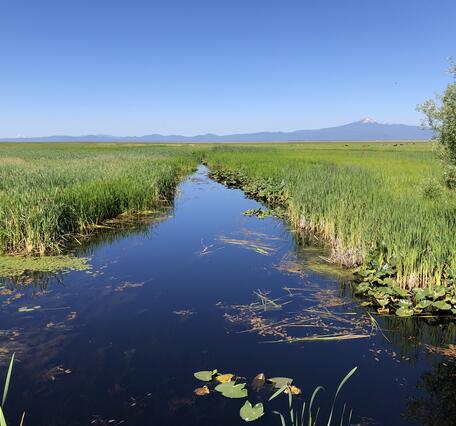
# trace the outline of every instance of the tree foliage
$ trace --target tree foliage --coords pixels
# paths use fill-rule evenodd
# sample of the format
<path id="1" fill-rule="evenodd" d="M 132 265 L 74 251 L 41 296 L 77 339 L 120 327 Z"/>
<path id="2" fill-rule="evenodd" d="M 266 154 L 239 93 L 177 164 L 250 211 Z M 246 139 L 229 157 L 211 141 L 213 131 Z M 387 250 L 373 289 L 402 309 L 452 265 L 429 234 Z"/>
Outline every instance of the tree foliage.
<path id="1" fill-rule="evenodd" d="M 439 144 L 444 159 L 450 164 L 445 173 L 446 183 L 451 187 L 456 187 L 456 92 L 456 64 L 452 62 L 449 70 L 453 77 L 453 82 L 448 85 L 443 94 L 434 99 L 427 100 L 417 108 L 426 115 L 425 123 L 435 131 L 435 137 Z"/>

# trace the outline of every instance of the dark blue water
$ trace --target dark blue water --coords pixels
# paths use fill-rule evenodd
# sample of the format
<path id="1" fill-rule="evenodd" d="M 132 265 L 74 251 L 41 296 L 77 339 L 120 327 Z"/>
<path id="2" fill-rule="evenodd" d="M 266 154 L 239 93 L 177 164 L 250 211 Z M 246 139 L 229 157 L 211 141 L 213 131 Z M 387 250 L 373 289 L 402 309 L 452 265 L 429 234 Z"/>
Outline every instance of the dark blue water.
<path id="1" fill-rule="evenodd" d="M 200 397 L 193 395 L 193 389 L 201 385 L 193 376 L 194 371 L 213 369 L 251 379 L 262 371 L 267 377 L 290 376 L 303 392 L 296 400 L 297 405 L 308 399 L 315 386 L 323 385 L 326 391 L 318 396 L 321 424 L 326 424 L 328 409 L 337 386 L 345 374 L 355 366 L 359 368 L 343 389 L 339 399 L 354 410 L 352 424 L 406 425 L 411 424 L 454 425 L 454 405 L 445 401 L 456 401 L 456 368 L 451 360 L 427 351 L 423 343 L 442 345 L 453 342 L 455 334 L 454 324 L 438 324 L 376 317 L 380 330 L 351 294 L 342 274 L 324 270 L 324 249 L 309 245 L 278 219 L 245 217 L 243 210 L 260 207 L 258 203 L 245 198 L 241 191 L 228 189 L 208 179 L 202 168 L 182 184 L 173 211 L 168 219 L 115 239 L 109 238 L 89 248 L 92 270 L 66 274 L 47 283 L 16 287 L 11 293 L 2 296 L 0 348 L 3 367 L 14 351 L 17 358 L 5 411 L 10 424 L 17 424 L 22 412 L 26 412 L 26 425 L 234 425 L 243 423 L 238 413 L 243 401 L 226 399 L 219 394 Z M 280 425 L 272 410 L 286 411 L 286 397 L 267 403 L 271 390 L 267 388 L 258 393 L 249 388 L 249 401 L 265 403 L 266 414 L 257 425 Z M 353 337 L 345 340 L 298 340 L 320 336 Z M 24 307 L 38 307 L 31 312 L 18 312 Z"/>

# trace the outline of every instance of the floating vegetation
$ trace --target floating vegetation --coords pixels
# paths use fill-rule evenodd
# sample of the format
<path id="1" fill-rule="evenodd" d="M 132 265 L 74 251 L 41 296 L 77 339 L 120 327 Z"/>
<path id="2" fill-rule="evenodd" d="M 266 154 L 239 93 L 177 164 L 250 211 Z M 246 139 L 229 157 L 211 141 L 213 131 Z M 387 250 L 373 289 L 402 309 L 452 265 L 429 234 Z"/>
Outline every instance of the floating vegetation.
<path id="1" fill-rule="evenodd" d="M 25 295 L 24 294 L 6 287 L 0 289 L 0 295 L 3 296 L 8 296 L 1 302 L 5 305 L 8 305 L 21 298 Z"/>
<path id="2" fill-rule="evenodd" d="M 234 374 L 228 373 L 226 374 L 221 374 L 216 376 L 215 379 L 217 381 L 221 383 L 223 383 L 231 381 L 235 376 Z"/>
<path id="3" fill-rule="evenodd" d="M 288 395 L 288 399 L 290 416 L 290 426 L 303 426 L 307 424 L 312 426 L 316 425 L 317 418 L 320 412 L 320 408 L 312 409 L 317 395 L 320 391 L 324 390 L 322 386 L 317 386 L 314 391 L 310 399 L 310 403 L 306 406 L 306 402 L 303 402 L 300 414 L 296 410 L 296 417 L 294 414 L 294 397 L 298 397 L 302 392 L 300 388 L 292 384 L 294 379 L 286 377 L 274 377 L 266 379 L 265 374 L 261 373 L 255 376 L 249 389 L 245 382 L 237 382 L 239 377 L 233 374 L 221 374 L 216 370 L 200 371 L 194 373 L 194 377 L 201 381 L 206 382 L 204 386 L 194 389 L 194 394 L 198 396 L 204 396 L 214 393 L 218 393 L 227 398 L 234 399 L 241 399 L 249 397 L 249 390 L 258 393 L 256 400 L 263 395 L 259 393 L 264 390 L 269 393 L 268 403 L 283 393 Z M 259 402 L 253 405 L 247 398 L 239 411 L 239 415 L 242 420 L 249 422 L 257 420 L 263 416 L 265 412 L 265 408 L 263 402 Z M 336 391 L 332 402 L 331 409 L 328 415 L 327 426 L 331 426 L 333 421 L 337 398 L 346 382 L 351 378 L 358 368 L 355 367 L 342 379 Z M 349 426 L 352 416 L 352 410 L 347 416 L 347 423 L 345 423 L 346 404 L 344 404 L 343 409 L 337 424 Z M 287 426 L 283 415 L 275 411 L 272 411 L 280 417 L 282 426 Z"/>
<path id="4" fill-rule="evenodd" d="M 214 246 L 214 244 L 206 245 L 202 242 L 202 248 L 198 253 L 198 255 L 202 256 L 210 254 L 215 251 Z"/>
<path id="5" fill-rule="evenodd" d="M 346 309 L 347 305 L 355 303 L 339 296 L 336 289 L 286 288 L 280 297 L 272 297 L 269 292 L 259 290 L 254 292 L 257 301 L 243 305 L 232 305 L 226 306 L 219 302 L 218 307 L 224 311 L 224 317 L 227 322 L 240 329 L 239 333 L 254 333 L 271 340 L 261 341 L 267 343 L 287 343 L 310 342 L 340 341 L 369 338 L 380 330 L 377 323 L 372 322 L 371 315 L 342 310 L 340 308 Z"/>
<path id="6" fill-rule="evenodd" d="M 317 386 L 312 395 L 309 403 L 306 407 L 306 402 L 304 401 L 300 410 L 299 409 L 295 410 L 293 402 L 293 389 L 294 387 L 289 384 L 285 384 L 269 398 L 269 402 L 283 393 L 288 394 L 289 415 L 290 421 L 289 426 L 296 426 L 316 425 L 318 417 L 320 413 L 320 406 L 315 411 L 315 416 L 314 418 L 313 404 L 318 393 L 325 389 L 321 386 Z M 331 409 L 328 416 L 327 426 L 331 426 L 333 420 L 336 402 L 338 396 L 346 382 L 351 378 L 358 368 L 355 367 L 345 376 L 339 384 L 333 399 Z M 353 412 L 351 409 L 348 413 L 346 404 L 344 404 L 339 420 L 337 422 L 340 426 L 345 425 L 350 426 Z M 286 426 L 287 424 L 284 416 L 280 412 L 274 411 L 274 414 L 278 415 L 282 426 Z M 347 419 L 345 419 L 345 415 L 347 412 Z M 306 409 L 308 407 L 307 413 L 306 414 Z"/>
<path id="7" fill-rule="evenodd" d="M 27 313 L 35 311 L 41 308 L 41 306 L 37 305 L 35 306 L 31 306 L 27 307 L 27 306 L 20 307 L 18 308 L 18 312 L 23 312 Z"/>
<path id="8" fill-rule="evenodd" d="M 426 350 L 431 353 L 434 353 L 442 355 L 446 357 L 456 359 L 456 344 L 450 344 L 445 347 L 441 347 L 430 345 L 425 345 Z"/>
<path id="9" fill-rule="evenodd" d="M 228 382 L 221 383 L 215 387 L 215 390 L 221 393 L 225 397 L 233 399 L 237 399 L 247 397 L 248 393 L 247 389 L 245 387 L 247 383 L 236 383 L 233 381 L 226 381 Z"/>
<path id="10" fill-rule="evenodd" d="M 282 309 L 283 305 L 279 303 L 279 299 L 274 300 L 267 296 L 271 293 L 269 292 L 263 292 L 260 290 L 256 290 L 258 291 L 254 291 L 254 293 L 259 299 L 262 307 L 264 311 L 273 310 L 277 310 Z M 290 302 L 285 302 L 288 303 Z"/>
<path id="11" fill-rule="evenodd" d="M 275 269 L 283 273 L 298 275 L 303 278 L 309 275 L 309 272 L 311 272 L 334 277 L 340 280 L 349 281 L 353 279 L 353 273 L 331 263 L 328 258 L 321 255 L 323 252 L 321 248 L 307 248 L 300 251 L 301 256 L 299 257 L 294 253 L 287 253 L 279 263 L 275 265 Z"/>
<path id="12" fill-rule="evenodd" d="M 64 375 L 67 375 L 72 373 L 72 369 L 65 368 L 61 365 L 58 365 L 48 370 L 44 375 L 45 379 L 53 381 L 55 381 L 57 377 Z"/>
<path id="13" fill-rule="evenodd" d="M 126 282 L 122 283 L 117 287 L 115 289 L 116 292 L 121 292 L 127 289 L 138 288 L 140 288 L 144 286 L 144 283 L 135 283 Z"/>
<path id="14" fill-rule="evenodd" d="M 173 315 L 174 314 L 182 318 L 183 319 L 187 319 L 194 315 L 195 313 L 194 311 L 187 309 L 182 309 L 184 310 L 179 310 L 173 311 Z"/>
<path id="15" fill-rule="evenodd" d="M 207 395 L 211 392 L 210 391 L 207 385 L 204 385 L 204 386 L 197 388 L 194 390 L 194 394 L 198 396 L 202 396 Z"/>
<path id="16" fill-rule="evenodd" d="M 456 283 L 452 282 L 445 285 L 436 285 L 425 288 L 421 288 L 415 287 L 410 290 L 404 288 L 394 279 L 395 273 L 395 264 L 383 264 L 379 266 L 377 262 L 371 261 L 371 269 L 361 269 L 357 271 L 358 283 L 354 293 L 367 299 L 363 304 L 365 306 L 371 306 L 376 308 L 379 314 L 385 314 L 394 313 L 400 317 L 409 317 L 415 315 L 426 316 L 456 314 Z"/>
<path id="17" fill-rule="evenodd" d="M 249 209 L 243 212 L 244 215 L 249 217 L 254 216 L 260 219 L 263 219 L 267 217 L 271 217 L 275 215 L 275 214 L 272 210 L 260 208 L 255 208 L 257 209 Z"/>
<path id="18" fill-rule="evenodd" d="M 306 275 L 305 270 L 304 263 L 301 261 L 296 260 L 298 259 L 291 259 L 287 257 L 283 260 L 277 265 L 275 267 L 277 270 L 283 273 L 294 274 L 301 276 L 299 277 L 303 277 Z"/>
<path id="19" fill-rule="evenodd" d="M 219 241 L 223 243 L 242 247 L 248 250 L 253 251 L 262 255 L 268 256 L 274 253 L 275 251 L 274 247 L 266 243 L 258 241 L 254 241 L 243 239 L 237 239 L 220 236 Z"/>
<path id="20" fill-rule="evenodd" d="M 235 233 L 235 237 L 222 235 L 217 236 L 212 243 L 206 243 L 201 240 L 201 249 L 196 253 L 200 256 L 208 255 L 231 245 L 238 246 L 265 256 L 273 255 L 278 249 L 274 246 L 273 242 L 281 239 L 278 237 L 259 232 L 255 232 L 248 229 L 242 229 L 241 231 Z"/>
<path id="21" fill-rule="evenodd" d="M 215 376 L 216 375 L 218 371 L 216 370 L 212 370 L 210 371 L 199 371 L 194 373 L 194 377 L 198 379 L 199 380 L 208 382 L 212 380 L 213 376 Z"/>
<path id="22" fill-rule="evenodd" d="M 241 408 L 240 411 L 240 416 L 243 420 L 247 422 L 254 421 L 258 419 L 264 415 L 264 408 L 262 403 L 258 403 L 253 406 L 252 405 L 248 399 Z"/>
<path id="23" fill-rule="evenodd" d="M 89 262 L 90 258 L 66 256 L 45 256 L 41 257 L 17 256 L 0 256 L 0 276 L 7 277 L 26 277 L 30 272 L 53 273 L 63 273 L 75 270 L 86 270 L 90 268 Z"/>

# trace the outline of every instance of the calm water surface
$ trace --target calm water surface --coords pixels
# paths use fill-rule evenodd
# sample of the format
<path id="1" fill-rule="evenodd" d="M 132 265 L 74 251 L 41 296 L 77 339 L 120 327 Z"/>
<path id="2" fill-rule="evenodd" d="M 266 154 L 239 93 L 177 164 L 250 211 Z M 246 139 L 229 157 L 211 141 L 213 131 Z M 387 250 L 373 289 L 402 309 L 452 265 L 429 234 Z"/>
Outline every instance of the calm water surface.
<path id="1" fill-rule="evenodd" d="M 225 399 L 218 394 L 201 397 L 193 396 L 193 389 L 201 385 L 193 376 L 194 371 L 210 369 L 234 373 L 250 380 L 257 374 L 292 377 L 307 399 L 317 384 L 326 387 L 318 402 L 324 413 L 341 378 L 356 365 L 359 369 L 344 389 L 340 399 L 354 409 L 353 424 L 392 425 L 426 424 L 433 425 L 455 424 L 456 370 L 454 363 L 427 350 L 423 343 L 438 345 L 454 342 L 455 324 L 431 324 L 421 321 L 377 318 L 381 332 L 364 309 L 352 297 L 341 273 L 323 270 L 325 251 L 306 244 L 278 219 L 247 217 L 241 214 L 247 209 L 260 207 L 258 203 L 245 198 L 241 191 L 228 189 L 208 179 L 204 167 L 182 184 L 171 216 L 165 220 L 125 235 L 99 241 L 88 249 L 93 269 L 52 278 L 47 282 L 2 292 L 0 347 L 3 367 L 14 350 L 17 356 L 11 389 L 5 409 L 11 424 L 17 424 L 22 411 L 26 410 L 26 425 L 234 425 L 243 423 L 237 414 L 242 401 Z M 279 425 L 272 409 L 286 410 L 285 400 L 278 399 L 265 407 L 268 412 L 257 425 Z M 323 336 L 349 336 L 353 339 L 333 341 L 309 341 L 302 338 Z M 249 392 L 250 402 L 267 401 L 267 390 L 262 393 Z M 416 399 L 414 421 L 410 416 L 412 399 Z M 33 309 L 28 312 L 18 311 L 22 307 Z"/>

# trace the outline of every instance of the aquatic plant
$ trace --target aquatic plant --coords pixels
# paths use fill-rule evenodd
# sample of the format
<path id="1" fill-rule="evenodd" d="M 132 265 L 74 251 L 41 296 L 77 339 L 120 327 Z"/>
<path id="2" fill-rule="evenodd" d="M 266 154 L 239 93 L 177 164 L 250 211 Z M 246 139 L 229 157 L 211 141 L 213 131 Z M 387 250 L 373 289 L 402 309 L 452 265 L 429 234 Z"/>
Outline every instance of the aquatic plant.
<path id="1" fill-rule="evenodd" d="M 290 426 L 304 426 L 306 423 L 310 426 L 316 425 L 320 411 L 319 407 L 317 408 L 314 418 L 313 404 L 318 393 L 325 389 L 321 386 L 317 386 L 313 392 L 308 406 L 306 422 L 306 402 L 304 401 L 300 410 L 295 411 L 293 403 L 293 386 L 289 383 L 285 383 L 268 399 L 270 401 L 283 393 L 288 393 L 288 398 Z M 356 371 L 358 367 L 355 367 L 345 376 L 339 384 L 334 396 L 326 425 L 331 426 L 333 420 L 336 401 L 339 394 L 345 384 Z M 346 405 L 345 403 L 339 420 L 339 425 L 344 425 L 346 409 Z M 287 424 L 284 415 L 279 412 L 275 411 L 273 412 L 280 417 L 281 426 L 286 426 Z M 351 426 L 352 410 L 349 410 L 347 421 L 347 426 Z"/>
<path id="2" fill-rule="evenodd" d="M 256 208 L 258 209 L 250 209 L 246 210 L 243 214 L 246 216 L 254 216 L 260 219 L 264 219 L 264 218 L 273 216 L 275 215 L 274 211 L 270 210 L 266 210 L 261 208 Z"/>
<path id="3" fill-rule="evenodd" d="M 68 272 L 74 270 L 84 270 L 89 268 L 89 259 L 87 258 L 67 256 L 50 256 L 34 257 L 12 256 L 0 256 L 0 276 L 17 277 L 25 276 L 29 271 L 47 273 L 60 272 L 58 273 Z"/>
<path id="4" fill-rule="evenodd" d="M 413 288 L 409 290 L 400 287 L 394 278 L 394 265 L 382 265 L 382 267 L 375 269 L 362 269 L 356 272 L 360 282 L 355 289 L 355 294 L 362 296 L 368 300 L 363 302 L 363 306 L 372 306 L 376 307 L 379 314 L 385 314 L 394 313 L 398 316 L 403 317 L 408 317 L 413 315 L 422 314 L 426 316 L 440 314 L 446 315 L 451 314 L 456 314 L 456 283 L 453 282 L 446 285 L 435 285 L 431 287 L 423 288 Z"/>
<path id="5" fill-rule="evenodd" d="M 43 254 L 58 253 L 70 242 L 77 242 L 88 235 L 100 230 L 107 220 L 126 214 L 130 216 L 143 213 L 172 202 L 176 187 L 181 178 L 196 166 L 196 158 L 193 154 L 194 148 L 143 144 L 0 144 L 0 253 Z"/>
<path id="6" fill-rule="evenodd" d="M 274 344 L 293 344 L 307 342 L 327 342 L 352 340 L 369 338 L 380 330 L 377 324 L 373 323 L 369 315 L 357 315 L 351 311 L 341 312 L 339 308 L 345 306 L 356 305 L 357 301 L 351 301 L 337 295 L 337 289 L 326 289 L 312 288 L 310 283 L 304 288 L 284 288 L 284 294 L 280 297 L 273 297 L 269 292 L 258 290 L 253 292 L 258 301 L 247 304 L 224 305 L 220 303 L 218 307 L 223 310 L 225 320 L 234 326 L 240 327 L 240 333 L 254 333 L 268 340 L 261 339 L 261 343 Z"/>
<path id="7" fill-rule="evenodd" d="M 313 407 L 318 393 L 325 389 L 321 386 L 317 386 L 313 392 L 308 405 L 304 401 L 300 410 L 295 410 L 293 397 L 301 394 L 301 389 L 293 384 L 293 378 L 283 377 L 275 377 L 267 379 L 262 372 L 253 378 L 250 388 L 254 391 L 258 392 L 264 389 L 273 391 L 272 395 L 268 398 L 268 403 L 282 394 L 288 394 L 289 418 L 289 423 L 285 420 L 285 416 L 274 410 L 274 414 L 278 415 L 282 426 L 305 426 L 303 425 L 313 426 L 317 424 L 318 417 L 320 414 L 320 407 L 313 411 Z M 246 383 L 237 383 L 237 377 L 233 374 L 221 374 L 214 370 L 196 372 L 193 376 L 207 384 L 194 390 L 194 394 L 198 396 L 205 396 L 215 391 L 227 398 L 236 399 L 248 398 L 248 392 Z M 264 404 L 260 402 L 254 405 L 247 399 L 240 409 L 239 414 L 242 420 L 249 422 L 254 421 L 262 417 L 265 413 Z M 355 367 L 343 378 L 339 384 L 332 401 L 331 408 L 328 414 L 327 426 L 331 426 L 335 417 L 335 410 L 337 398 L 346 382 L 351 378 L 358 368 Z M 352 416 L 352 409 L 348 412 L 345 403 L 338 422 L 339 425 L 344 425 L 346 420 L 345 415 L 347 412 L 347 425 L 349 426 Z M 211 390 L 210 386 L 215 388 Z"/>
<path id="8" fill-rule="evenodd" d="M 350 268 L 363 265 L 376 255 L 379 266 L 396 261 L 394 280 L 403 289 L 436 285 L 447 285 L 445 278 L 447 271 L 456 270 L 456 240 L 454 236 L 454 212 L 456 208 L 456 194 L 443 187 L 437 196 L 423 196 L 419 190 L 421 182 L 438 178 L 440 171 L 439 161 L 434 155 L 431 143 L 330 143 L 282 144 L 229 145 L 222 149 L 211 149 L 205 155 L 213 178 L 227 185 L 241 188 L 250 196 L 266 203 L 268 207 L 280 206 L 285 209 L 289 220 L 296 228 L 313 233 L 319 240 L 324 241 L 331 247 L 330 261 Z"/>
<path id="9" fill-rule="evenodd" d="M 9 389 L 11 378 L 15 355 L 14 352 L 10 360 L 9 366 L 7 372 L 3 390 L 2 401 L 0 407 L 0 426 L 7 426 L 6 420 L 4 414 L 4 409 Z M 25 412 L 22 416 L 22 419 L 20 425 L 22 425 L 24 420 Z"/>

